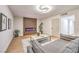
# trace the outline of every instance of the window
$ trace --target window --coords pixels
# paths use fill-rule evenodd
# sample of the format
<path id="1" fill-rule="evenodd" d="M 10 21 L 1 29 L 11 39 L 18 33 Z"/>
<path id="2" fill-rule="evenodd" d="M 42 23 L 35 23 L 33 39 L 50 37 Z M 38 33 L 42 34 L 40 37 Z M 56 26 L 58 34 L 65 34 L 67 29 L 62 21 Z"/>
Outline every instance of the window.
<path id="1" fill-rule="evenodd" d="M 63 34 L 71 35 L 74 34 L 74 21 L 75 17 L 73 15 L 71 16 L 62 16 L 61 19 L 61 23 L 60 28 L 61 26 L 60 30 L 60 33 Z"/>

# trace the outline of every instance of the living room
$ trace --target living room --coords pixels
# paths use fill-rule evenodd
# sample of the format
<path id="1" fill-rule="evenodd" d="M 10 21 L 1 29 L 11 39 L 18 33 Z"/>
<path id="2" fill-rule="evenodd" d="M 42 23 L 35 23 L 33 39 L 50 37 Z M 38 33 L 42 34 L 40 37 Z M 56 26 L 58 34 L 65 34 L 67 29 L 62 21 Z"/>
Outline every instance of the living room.
<path id="1" fill-rule="evenodd" d="M 27 41 L 28 40 L 27 39 L 31 40 L 28 38 L 35 38 L 35 39 L 39 37 L 40 39 L 41 34 L 44 38 L 44 36 L 46 37 L 50 37 L 45 39 L 48 41 L 46 41 L 45 42 L 47 43 L 41 45 L 44 45 L 49 43 L 52 41 L 49 41 L 50 40 L 52 40 L 54 44 L 54 41 L 59 39 L 61 38 L 61 34 L 76 36 L 79 36 L 79 28 L 78 26 L 79 22 L 78 18 L 79 20 L 79 6 L 77 5 L 46 5 L 48 6 L 42 5 L 7 5 L 9 6 L 5 5 L 0 5 L 0 10 L 3 15 L 7 16 L 8 19 L 10 19 L 10 24 L 8 24 L 9 22 L 8 20 L 7 24 L 6 29 L 4 24 L 3 27 L 1 26 L 3 28 L 0 28 L 0 38 L 1 36 L 0 43 L 0 52 L 6 52 L 10 53 L 10 52 L 14 53 L 12 52 L 18 52 L 16 53 L 22 52 L 20 53 L 26 52 L 27 49 L 24 48 L 22 43 L 22 40 L 22 39 L 26 39 L 24 40 L 23 41 Z M 71 21 L 63 21 L 63 19 L 71 19 Z M 53 53 L 49 51 L 49 52 L 44 51 L 47 53 Z M 29 44 L 26 44 L 27 42 L 25 44 L 24 46 L 27 45 Z M 9 28 L 10 26 L 10 30 Z M 46 39 L 50 39 L 48 40 Z M 44 48 L 46 48 L 45 46 Z M 19 33 L 16 33 L 17 32 Z"/>

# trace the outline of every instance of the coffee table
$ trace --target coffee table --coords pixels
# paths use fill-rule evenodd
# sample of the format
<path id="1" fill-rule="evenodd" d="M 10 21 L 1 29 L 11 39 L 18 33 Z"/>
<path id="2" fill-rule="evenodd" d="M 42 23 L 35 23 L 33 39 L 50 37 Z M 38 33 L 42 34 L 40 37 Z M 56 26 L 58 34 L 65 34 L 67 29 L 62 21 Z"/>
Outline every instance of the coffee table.
<path id="1" fill-rule="evenodd" d="M 40 36 L 35 35 L 31 36 L 31 40 L 36 40 L 40 43 L 44 43 L 50 41 L 51 39 L 50 35 L 45 34 L 41 34 Z"/>

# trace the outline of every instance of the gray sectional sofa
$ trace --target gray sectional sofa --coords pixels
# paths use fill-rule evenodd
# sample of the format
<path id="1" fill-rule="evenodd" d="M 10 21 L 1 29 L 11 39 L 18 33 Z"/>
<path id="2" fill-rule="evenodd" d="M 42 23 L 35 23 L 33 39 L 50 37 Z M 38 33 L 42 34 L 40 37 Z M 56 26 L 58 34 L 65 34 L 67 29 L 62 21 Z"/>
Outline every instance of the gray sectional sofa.
<path id="1" fill-rule="evenodd" d="M 45 42 L 48 44 L 43 45 L 36 40 L 31 40 L 30 42 L 32 46 L 33 47 L 27 47 L 27 52 L 30 53 L 78 53 L 79 49 L 79 38 L 77 37 L 70 36 L 64 35 L 66 36 L 62 35 L 61 35 L 59 40 L 53 41 L 47 41 L 50 43 Z"/>

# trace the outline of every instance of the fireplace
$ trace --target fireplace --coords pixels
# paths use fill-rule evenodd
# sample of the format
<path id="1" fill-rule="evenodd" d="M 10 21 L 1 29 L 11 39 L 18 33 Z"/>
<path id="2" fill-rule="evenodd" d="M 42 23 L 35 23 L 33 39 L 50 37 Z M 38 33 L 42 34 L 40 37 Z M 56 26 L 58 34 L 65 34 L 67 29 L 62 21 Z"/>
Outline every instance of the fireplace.
<path id="1" fill-rule="evenodd" d="M 23 23 L 24 21 L 24 27 L 23 25 L 24 29 L 24 35 L 33 34 L 34 34 L 38 31 L 36 30 L 37 26 L 37 19 L 35 18 L 24 18 Z"/>
<path id="2" fill-rule="evenodd" d="M 36 28 L 30 27 L 26 28 L 25 27 L 25 32 L 35 32 L 36 30 Z"/>

